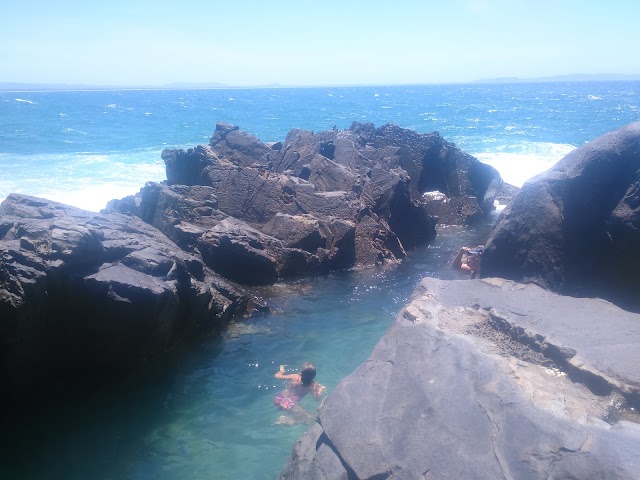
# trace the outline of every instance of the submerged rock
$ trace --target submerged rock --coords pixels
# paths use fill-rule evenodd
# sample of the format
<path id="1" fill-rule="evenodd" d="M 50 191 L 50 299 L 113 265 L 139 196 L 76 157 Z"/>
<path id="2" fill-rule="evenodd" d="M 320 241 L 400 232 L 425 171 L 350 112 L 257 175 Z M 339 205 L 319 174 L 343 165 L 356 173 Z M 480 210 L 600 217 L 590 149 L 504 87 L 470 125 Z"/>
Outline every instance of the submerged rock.
<path id="1" fill-rule="evenodd" d="M 428 242 L 435 237 L 436 213 L 444 223 L 467 224 L 492 209 L 494 197 L 507 190 L 495 169 L 462 152 L 435 133 L 424 135 L 391 125 L 377 129 L 371 124 L 354 123 L 347 131 L 330 130 L 316 134 L 301 130 L 292 130 L 284 141 L 270 146 L 235 126 L 219 123 L 208 145 L 185 150 L 165 150 L 162 155 L 167 167 L 167 184 L 148 184 L 137 196 L 110 202 L 106 210 L 136 215 L 158 228 L 189 252 L 202 248 L 206 264 L 226 277 L 248 284 L 272 283 L 281 278 L 402 260 L 408 250 Z M 427 190 L 440 190 L 444 198 L 427 202 L 421 195 Z M 255 260 L 258 272 L 254 277 L 246 271 Z M 245 224 L 242 241 L 238 235 L 238 222 Z M 249 237 L 262 239 L 251 244 Z M 267 240 L 259 233 L 276 239 Z"/>
<path id="2" fill-rule="evenodd" d="M 606 134 L 571 152 L 550 169 L 527 182 L 500 217 L 486 245 L 483 255 L 481 274 L 485 276 L 497 276 L 524 282 L 534 282 L 554 291 L 585 296 L 602 296 L 640 312 L 640 256 L 637 252 L 640 241 L 640 121 Z"/>
<path id="3" fill-rule="evenodd" d="M 640 350 L 639 315 L 626 312 L 603 300 L 563 297 L 536 287 L 496 279 L 449 281 L 426 278 L 367 361 L 338 385 L 320 407 L 316 424 L 297 442 L 280 478 L 352 479 L 497 478 L 538 479 L 637 479 L 640 468 L 640 424 L 636 408 L 640 407 Z"/>

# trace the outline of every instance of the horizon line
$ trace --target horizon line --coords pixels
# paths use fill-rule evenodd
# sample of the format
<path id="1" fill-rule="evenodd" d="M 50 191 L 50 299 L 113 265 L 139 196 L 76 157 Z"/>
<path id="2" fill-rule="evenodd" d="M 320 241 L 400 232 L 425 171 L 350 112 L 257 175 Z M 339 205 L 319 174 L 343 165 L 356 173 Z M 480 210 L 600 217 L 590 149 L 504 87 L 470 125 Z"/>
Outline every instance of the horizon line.
<path id="1" fill-rule="evenodd" d="M 522 78 L 518 77 L 500 77 L 465 81 L 427 82 L 395 83 L 372 83 L 305 85 L 285 85 L 274 83 L 262 85 L 230 85 L 213 82 L 174 82 L 157 85 L 109 85 L 58 83 L 0 82 L 0 91 L 20 93 L 38 91 L 42 92 L 67 91 L 104 91 L 125 90 L 129 91 L 142 90 L 217 90 L 234 89 L 323 88 L 345 88 L 422 86 L 457 85 L 498 84 L 521 83 L 550 83 L 557 82 L 568 83 L 572 82 L 623 81 L 629 81 L 640 80 L 640 74 L 565 74 L 551 76 Z"/>

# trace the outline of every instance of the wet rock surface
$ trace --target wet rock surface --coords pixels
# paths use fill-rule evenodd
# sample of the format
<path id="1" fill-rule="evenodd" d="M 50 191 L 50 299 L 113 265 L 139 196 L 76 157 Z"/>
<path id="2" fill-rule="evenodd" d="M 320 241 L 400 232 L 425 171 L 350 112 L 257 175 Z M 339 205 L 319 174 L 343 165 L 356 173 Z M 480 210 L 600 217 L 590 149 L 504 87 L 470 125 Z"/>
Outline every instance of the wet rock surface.
<path id="1" fill-rule="evenodd" d="M 638 415 L 640 384 L 637 367 L 640 361 L 640 317 L 601 300 L 564 297 L 536 287 L 498 279 L 447 281 L 426 278 L 367 361 L 338 385 L 321 406 L 315 425 L 295 444 L 291 458 L 279 478 L 356 479 L 390 478 L 405 479 L 443 478 L 594 479 L 637 479 L 640 468 L 640 419 Z"/>

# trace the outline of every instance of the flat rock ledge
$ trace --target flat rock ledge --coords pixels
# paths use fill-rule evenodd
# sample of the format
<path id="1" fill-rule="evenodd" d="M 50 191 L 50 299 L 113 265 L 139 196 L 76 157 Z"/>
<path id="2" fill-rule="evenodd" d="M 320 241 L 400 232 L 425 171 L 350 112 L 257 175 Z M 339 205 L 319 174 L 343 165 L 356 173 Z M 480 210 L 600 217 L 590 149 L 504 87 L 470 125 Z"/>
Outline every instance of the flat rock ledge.
<path id="1" fill-rule="evenodd" d="M 428 278 L 421 282 L 412 301 L 400 314 L 367 361 L 338 385 L 321 406 L 315 423 L 295 445 L 289 461 L 280 475 L 281 479 L 633 479 L 640 479 L 640 426 L 637 413 L 640 400 L 640 315 L 624 311 L 603 300 L 566 297 L 551 293 L 532 284 L 524 285 L 501 279 L 446 281 Z"/>

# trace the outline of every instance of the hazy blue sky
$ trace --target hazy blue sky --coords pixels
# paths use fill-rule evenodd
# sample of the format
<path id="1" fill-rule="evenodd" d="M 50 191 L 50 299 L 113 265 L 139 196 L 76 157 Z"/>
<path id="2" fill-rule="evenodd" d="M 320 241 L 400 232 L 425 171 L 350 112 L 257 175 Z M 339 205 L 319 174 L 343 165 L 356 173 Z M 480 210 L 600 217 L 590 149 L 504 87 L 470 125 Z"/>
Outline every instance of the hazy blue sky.
<path id="1" fill-rule="evenodd" d="M 276 83 L 288 85 L 439 83 L 508 76 L 529 77 L 581 73 L 640 73 L 640 0 L 401 0 L 391 1 L 323 0 L 318 1 L 210 0 L 107 0 L 103 2 L 59 0 L 0 0 L 2 23 L 0 30 L 0 82 L 73 83 L 108 85 L 156 85 L 174 82 L 218 82 L 230 85 L 260 85 Z"/>

